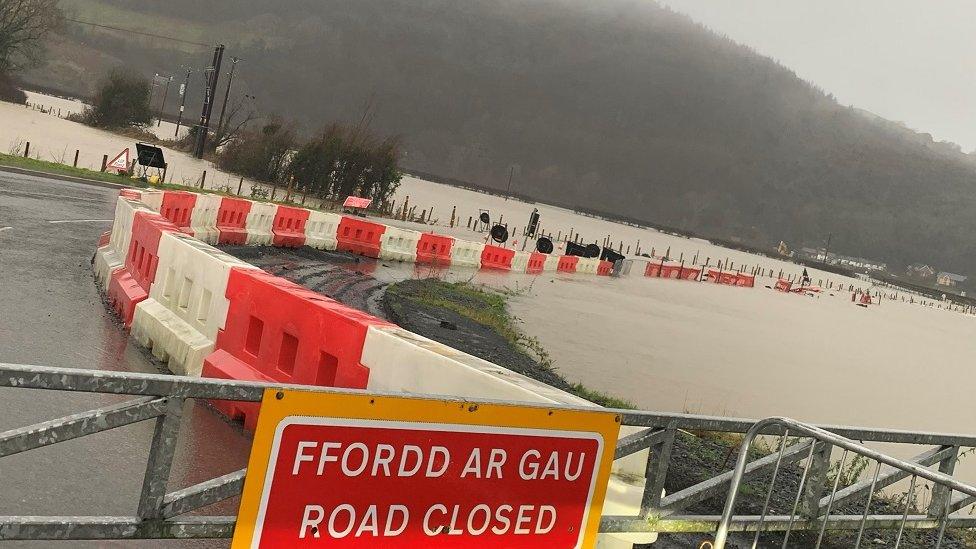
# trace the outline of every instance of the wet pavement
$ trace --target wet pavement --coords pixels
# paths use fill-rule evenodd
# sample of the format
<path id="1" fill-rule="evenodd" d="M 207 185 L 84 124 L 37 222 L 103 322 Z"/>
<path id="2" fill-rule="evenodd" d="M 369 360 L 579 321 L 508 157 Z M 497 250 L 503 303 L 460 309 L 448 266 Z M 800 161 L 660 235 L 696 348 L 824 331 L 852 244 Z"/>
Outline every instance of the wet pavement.
<path id="1" fill-rule="evenodd" d="M 0 172 L 0 362 L 119 371 L 158 372 L 158 367 L 143 350 L 131 344 L 114 315 L 108 311 L 94 282 L 90 261 L 99 235 L 111 228 L 117 190 Z M 152 422 L 145 422 L 0 459 L 0 515 L 135 515 L 153 427 Z M 186 408 L 169 490 L 177 489 L 245 467 L 250 441 L 236 426 L 226 422 L 201 403 L 189 402 Z M 123 400 L 127 397 L 0 388 L 0 432 Z M 218 547 L 228 547 L 227 540 L 70 542 L 1 542 L 0 547 Z M 206 509 L 215 514 L 235 514 L 236 499 Z"/>

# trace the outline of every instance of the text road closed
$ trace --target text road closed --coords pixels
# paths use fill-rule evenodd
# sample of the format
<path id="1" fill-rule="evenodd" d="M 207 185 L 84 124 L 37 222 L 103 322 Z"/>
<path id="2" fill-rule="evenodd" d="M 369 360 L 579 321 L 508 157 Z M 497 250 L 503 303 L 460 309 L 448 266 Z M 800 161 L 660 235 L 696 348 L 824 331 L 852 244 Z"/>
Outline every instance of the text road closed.
<path id="1" fill-rule="evenodd" d="M 580 546 L 604 448 L 604 440 L 596 433 L 471 425 L 292 416 L 282 420 L 277 427 L 252 538 L 252 547 L 507 547 L 571 548 Z"/>

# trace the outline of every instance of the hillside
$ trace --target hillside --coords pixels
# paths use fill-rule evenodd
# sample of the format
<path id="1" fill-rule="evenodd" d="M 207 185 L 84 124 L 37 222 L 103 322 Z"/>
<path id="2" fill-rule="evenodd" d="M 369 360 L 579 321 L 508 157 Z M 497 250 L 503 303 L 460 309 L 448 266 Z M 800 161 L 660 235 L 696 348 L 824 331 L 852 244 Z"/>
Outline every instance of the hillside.
<path id="1" fill-rule="evenodd" d="M 548 201 L 593 209 L 714 236 L 767 245 L 783 239 L 794 244 L 818 245 L 832 232 L 832 249 L 902 265 L 920 260 L 954 272 L 976 274 L 973 209 L 976 205 L 976 163 L 957 149 L 860 110 L 839 106 L 829 94 L 797 78 L 793 72 L 651 1 L 518 0 L 283 0 L 271 3 L 254 0 L 210 0 L 203 11 L 197 1 L 62 0 L 75 17 L 206 43 L 224 41 L 230 54 L 245 58 L 237 73 L 265 112 L 281 112 L 310 128 L 331 119 L 357 120 L 368 102 L 375 110 L 374 128 L 404 135 L 408 151 L 403 163 L 413 170 L 504 189 L 511 164 L 518 165 L 513 191 Z M 85 94 L 92 76 L 121 61 L 147 73 L 179 74 L 181 63 L 201 67 L 211 56 L 207 48 L 71 24 L 53 50 L 54 63 L 27 76 L 28 82 Z M 199 110 L 199 100 L 192 96 L 187 108 L 192 118 Z"/>

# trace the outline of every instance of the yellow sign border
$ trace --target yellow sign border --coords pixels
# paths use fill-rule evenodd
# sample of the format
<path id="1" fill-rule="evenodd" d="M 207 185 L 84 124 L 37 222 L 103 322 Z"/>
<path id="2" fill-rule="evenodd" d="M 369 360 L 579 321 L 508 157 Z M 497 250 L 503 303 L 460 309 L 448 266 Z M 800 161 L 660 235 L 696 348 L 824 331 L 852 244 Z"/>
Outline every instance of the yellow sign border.
<path id="1" fill-rule="evenodd" d="M 231 549 L 250 549 L 278 423 L 287 417 L 298 416 L 380 420 L 555 430 L 591 433 L 601 436 L 603 452 L 590 504 L 581 548 L 591 548 L 595 545 L 621 420 L 619 415 L 596 408 L 589 410 L 554 408 L 422 398 L 352 394 L 321 393 L 305 391 L 265 389 L 251 450 Z"/>

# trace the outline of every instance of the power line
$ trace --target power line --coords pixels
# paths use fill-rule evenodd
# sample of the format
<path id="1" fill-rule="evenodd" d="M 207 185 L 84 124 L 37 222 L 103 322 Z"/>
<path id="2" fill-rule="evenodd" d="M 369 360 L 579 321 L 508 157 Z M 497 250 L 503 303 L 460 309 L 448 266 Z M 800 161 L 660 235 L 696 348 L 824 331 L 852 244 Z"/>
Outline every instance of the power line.
<path id="1" fill-rule="evenodd" d="M 75 19 L 69 18 L 65 18 L 66 21 L 93 26 L 96 27 L 132 34 L 156 38 L 193 45 L 207 47 L 213 46 L 211 44 L 207 44 L 166 36 L 145 32 L 122 28 Z"/>

